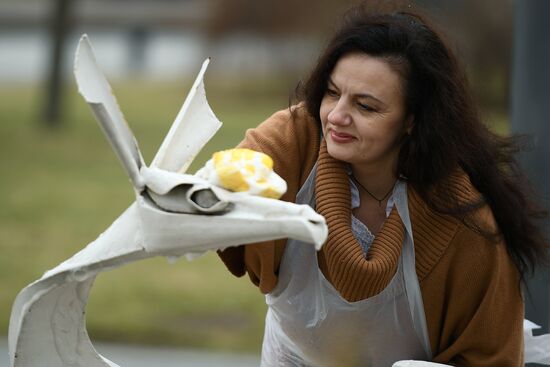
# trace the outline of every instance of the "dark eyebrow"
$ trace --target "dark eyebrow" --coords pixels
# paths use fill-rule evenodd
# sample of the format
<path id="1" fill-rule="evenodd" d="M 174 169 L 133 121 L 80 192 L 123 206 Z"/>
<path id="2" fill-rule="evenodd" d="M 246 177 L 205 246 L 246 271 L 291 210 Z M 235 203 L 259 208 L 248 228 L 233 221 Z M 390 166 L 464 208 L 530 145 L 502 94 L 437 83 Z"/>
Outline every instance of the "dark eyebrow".
<path id="1" fill-rule="evenodd" d="M 328 87 L 332 87 L 336 89 L 338 89 L 335 84 L 329 76 L 328 83 L 327 82 L 328 86 Z"/>
<path id="2" fill-rule="evenodd" d="M 367 98 L 372 99 L 380 103 L 385 106 L 385 103 L 379 99 L 370 94 L 366 93 L 357 93 L 359 94 L 354 94 L 354 97 L 359 98 Z M 335 83 L 333 82 L 332 78 L 329 77 L 328 81 L 329 87 L 331 86 L 336 89 L 338 89 Z"/>

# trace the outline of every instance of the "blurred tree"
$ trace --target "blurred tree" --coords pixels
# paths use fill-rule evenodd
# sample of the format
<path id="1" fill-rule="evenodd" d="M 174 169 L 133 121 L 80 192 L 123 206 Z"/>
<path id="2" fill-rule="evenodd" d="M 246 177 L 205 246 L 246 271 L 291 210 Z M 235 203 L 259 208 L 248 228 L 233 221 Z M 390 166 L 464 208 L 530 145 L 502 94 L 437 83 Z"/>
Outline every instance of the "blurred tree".
<path id="1" fill-rule="evenodd" d="M 227 33 L 236 32 L 252 32 L 267 36 L 286 36 L 298 33 L 312 33 L 317 34 L 327 28 L 333 21 L 336 15 L 340 13 L 351 4 L 351 0 L 338 1 L 320 0 L 313 2 L 307 2 L 299 0 L 265 0 L 261 1 L 251 0 L 212 0 L 212 7 L 211 20 L 207 28 L 208 34 L 213 38 L 223 38 Z"/>
<path id="2" fill-rule="evenodd" d="M 52 12 L 50 25 L 52 41 L 50 64 L 46 94 L 43 120 L 49 128 L 53 128 L 59 125 L 61 107 L 63 55 L 65 41 L 69 28 L 69 16 L 71 5 L 71 0 L 52 0 Z"/>
<path id="3" fill-rule="evenodd" d="M 280 96 L 287 95 L 309 66 L 321 40 L 330 30 L 337 16 L 351 4 L 351 0 L 336 1 L 322 0 L 311 2 L 296 0 L 264 0 L 260 1 L 250 0 L 211 0 L 209 20 L 205 25 L 206 42 L 211 44 L 205 48 L 211 50 L 226 50 L 234 45 L 243 49 L 242 53 L 232 55 L 233 59 L 237 59 L 240 70 L 236 67 L 234 75 L 240 75 L 244 72 L 256 71 L 252 78 L 237 78 L 229 83 L 232 91 L 252 97 L 257 94 L 259 89 L 264 93 Z M 252 81 L 255 86 L 248 91 L 247 84 Z M 251 65 L 250 69 L 245 65 Z"/>
<path id="4" fill-rule="evenodd" d="M 483 108 L 487 110 L 495 110 L 507 113 L 509 97 L 512 48 L 514 4 L 512 0 L 486 0 L 482 1 L 470 0 L 423 0 L 418 3 L 423 4 L 435 14 L 441 27 L 450 35 L 456 46 L 459 55 L 465 63 L 475 92 Z"/>
<path id="5" fill-rule="evenodd" d="M 135 25 L 128 30 L 128 45 L 129 49 L 128 56 L 128 67 L 131 75 L 138 76 L 142 73 L 145 68 L 147 42 L 150 35 L 150 30 L 142 25 Z"/>
<path id="6" fill-rule="evenodd" d="M 484 110 L 495 110 L 506 113 L 508 108 L 512 44 L 513 20 L 513 0 L 419 0 L 405 1 L 393 0 L 391 1 L 368 1 L 364 3 L 373 8 L 412 8 L 428 14 L 449 37 L 457 52 L 466 65 L 475 92 Z M 331 31 L 335 22 L 345 9 L 359 2 L 350 0 L 339 1 L 321 0 L 314 2 L 307 2 L 299 0 L 230 0 L 211 0 L 211 16 L 206 28 L 210 42 L 216 43 L 233 34 L 240 33 L 253 33 L 262 37 L 270 38 L 300 36 L 311 36 L 317 39 L 324 39 Z"/>

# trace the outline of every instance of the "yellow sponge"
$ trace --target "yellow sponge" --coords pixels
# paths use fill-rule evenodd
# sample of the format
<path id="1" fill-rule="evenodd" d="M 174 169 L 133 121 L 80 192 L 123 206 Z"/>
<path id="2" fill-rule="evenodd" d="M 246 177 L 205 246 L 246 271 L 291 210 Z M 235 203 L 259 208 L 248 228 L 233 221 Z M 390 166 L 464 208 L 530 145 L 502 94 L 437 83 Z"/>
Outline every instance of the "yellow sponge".
<path id="1" fill-rule="evenodd" d="M 248 149 L 231 149 L 214 153 L 212 158 L 195 174 L 207 180 L 213 184 L 235 192 L 247 192 L 254 195 L 277 199 L 281 197 L 286 191 L 287 187 L 285 181 L 273 171 L 273 160 L 266 154 Z"/>

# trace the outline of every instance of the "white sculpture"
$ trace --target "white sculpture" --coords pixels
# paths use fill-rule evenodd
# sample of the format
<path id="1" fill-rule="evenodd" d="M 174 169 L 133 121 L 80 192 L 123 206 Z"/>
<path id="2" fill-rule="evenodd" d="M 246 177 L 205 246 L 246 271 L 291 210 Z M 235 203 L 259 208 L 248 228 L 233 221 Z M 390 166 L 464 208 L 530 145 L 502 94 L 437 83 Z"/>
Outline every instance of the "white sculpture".
<path id="1" fill-rule="evenodd" d="M 9 354 L 12 367 L 74 366 L 91 367 L 118 366 L 96 352 L 87 334 L 85 322 L 85 310 L 89 292 L 98 273 L 135 261 L 155 256 L 171 256 L 192 255 L 229 246 L 287 237 L 295 238 L 312 243 L 319 249 L 327 237 L 327 228 L 323 217 L 307 206 L 254 196 L 244 193 L 232 193 L 185 172 L 196 155 L 221 125 L 209 107 L 204 91 L 203 76 L 208 64 L 208 59 L 203 65 L 190 92 L 150 167 L 145 165 L 134 137 L 123 117 L 108 83 L 97 66 L 87 36 L 82 36 L 76 53 L 74 71 L 80 93 L 90 105 L 111 145 L 122 163 L 136 192 L 136 200 L 103 234 L 74 256 L 48 272 L 20 292 L 13 305 L 9 329 Z"/>

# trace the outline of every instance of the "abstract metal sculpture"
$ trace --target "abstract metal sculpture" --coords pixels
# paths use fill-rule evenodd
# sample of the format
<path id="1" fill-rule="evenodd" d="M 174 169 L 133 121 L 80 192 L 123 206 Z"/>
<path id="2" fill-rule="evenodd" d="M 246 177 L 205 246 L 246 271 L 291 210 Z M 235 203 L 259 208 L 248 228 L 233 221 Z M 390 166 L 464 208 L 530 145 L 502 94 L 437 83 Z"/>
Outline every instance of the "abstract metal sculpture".
<path id="1" fill-rule="evenodd" d="M 76 53 L 74 71 L 80 93 L 91 107 L 100 125 L 128 175 L 136 193 L 136 201 L 98 238 L 71 258 L 45 273 L 43 277 L 23 289 L 16 298 L 11 314 L 9 332 L 9 351 L 11 367 L 66 366 L 100 367 L 117 365 L 97 353 L 90 340 L 85 326 L 85 310 L 90 290 L 98 273 L 132 262 L 155 256 L 175 256 L 190 255 L 232 246 L 279 238 L 297 238 L 320 248 L 328 235 L 325 220 L 310 207 L 241 193 L 229 192 L 198 177 L 184 173 L 194 158 L 221 125 L 209 107 L 204 91 L 203 76 L 209 61 L 204 63 L 186 100 L 149 168 L 145 165 L 133 134 L 127 125 L 107 82 L 97 65 L 87 37 L 83 35 Z"/>

